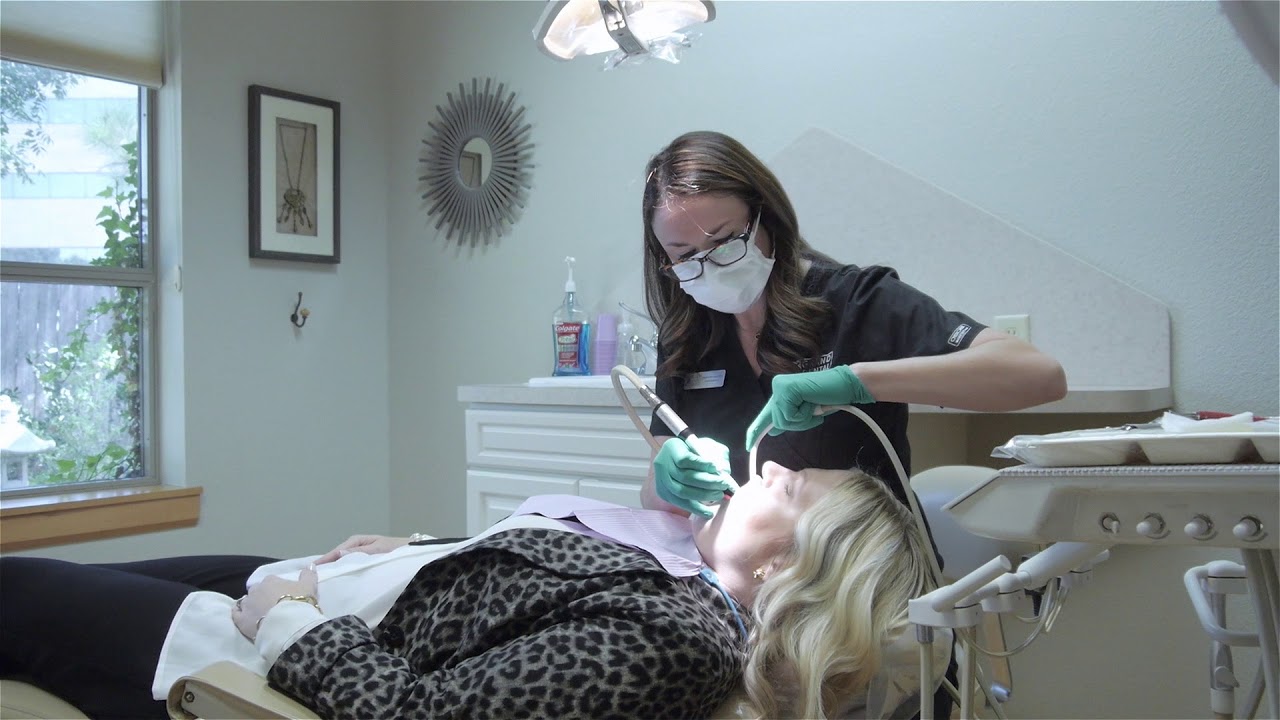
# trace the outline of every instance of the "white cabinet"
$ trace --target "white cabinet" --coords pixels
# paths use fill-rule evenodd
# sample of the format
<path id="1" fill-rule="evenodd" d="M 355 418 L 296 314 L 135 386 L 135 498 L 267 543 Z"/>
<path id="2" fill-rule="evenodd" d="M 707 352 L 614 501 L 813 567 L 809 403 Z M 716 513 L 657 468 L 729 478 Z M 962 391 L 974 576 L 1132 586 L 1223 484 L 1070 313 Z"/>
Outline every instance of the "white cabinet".
<path id="1" fill-rule="evenodd" d="M 466 409 L 467 503 L 467 533 L 473 535 L 510 514 L 527 497 L 542 494 L 567 494 L 580 495 L 639 508 L 640 488 L 649 470 L 650 446 L 621 407 L 473 403 Z M 641 419 L 648 425 L 650 412 L 641 404 Z"/>
<path id="2" fill-rule="evenodd" d="M 576 494 L 576 483 L 572 478 L 548 476 L 536 476 L 532 474 L 481 469 L 469 467 L 466 474 L 467 492 L 467 535 L 473 536 L 509 515 L 529 496 L 540 494 Z"/>

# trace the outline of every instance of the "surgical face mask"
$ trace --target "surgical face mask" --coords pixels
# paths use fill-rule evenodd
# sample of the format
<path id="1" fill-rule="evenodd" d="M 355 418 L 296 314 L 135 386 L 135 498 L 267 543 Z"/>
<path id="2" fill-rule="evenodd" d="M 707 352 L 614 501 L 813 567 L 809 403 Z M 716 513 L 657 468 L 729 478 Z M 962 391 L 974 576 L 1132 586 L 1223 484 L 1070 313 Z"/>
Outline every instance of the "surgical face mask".
<path id="1" fill-rule="evenodd" d="M 741 259 L 727 265 L 718 265 L 714 260 L 701 264 L 702 275 L 680 283 L 680 290 L 687 292 L 697 303 L 731 315 L 742 313 L 764 292 L 764 287 L 769 281 L 769 274 L 773 273 L 773 258 L 766 258 L 755 243 L 755 234 L 760 228 L 760 218 L 756 218 L 749 237 L 731 240 L 746 243 L 746 253 Z M 712 249 L 712 254 L 726 247 L 731 243 Z"/>
<path id="2" fill-rule="evenodd" d="M 704 264 L 702 275 L 694 279 L 681 282 L 680 287 L 698 303 L 711 309 L 730 314 L 737 314 L 745 311 L 761 296 L 769 278 L 774 264 L 774 259 L 766 258 L 754 241 L 754 231 L 747 243 L 746 253 L 741 260 L 725 266 L 716 265 L 709 262 Z"/>

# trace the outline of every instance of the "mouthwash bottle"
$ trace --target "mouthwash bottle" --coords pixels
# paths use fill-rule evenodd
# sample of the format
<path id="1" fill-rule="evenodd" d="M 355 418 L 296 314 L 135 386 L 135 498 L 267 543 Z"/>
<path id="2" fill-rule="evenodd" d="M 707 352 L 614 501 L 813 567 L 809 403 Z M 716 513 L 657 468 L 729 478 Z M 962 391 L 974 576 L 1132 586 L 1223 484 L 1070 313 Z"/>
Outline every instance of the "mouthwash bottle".
<path id="1" fill-rule="evenodd" d="M 589 359 L 590 337 L 590 325 L 588 313 L 578 305 L 573 274 L 574 257 L 566 257 L 565 261 L 568 266 L 568 278 L 564 287 L 564 299 L 553 315 L 553 347 L 555 355 L 553 375 L 559 376 L 590 375 Z"/>

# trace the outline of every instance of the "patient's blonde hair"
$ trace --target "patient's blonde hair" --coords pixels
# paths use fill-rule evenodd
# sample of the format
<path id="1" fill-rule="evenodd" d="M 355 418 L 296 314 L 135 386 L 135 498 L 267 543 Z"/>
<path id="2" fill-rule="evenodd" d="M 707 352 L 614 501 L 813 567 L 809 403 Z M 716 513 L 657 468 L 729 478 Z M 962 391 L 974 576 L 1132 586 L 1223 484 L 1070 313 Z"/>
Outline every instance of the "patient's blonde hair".
<path id="1" fill-rule="evenodd" d="M 766 719 L 787 715 L 806 718 L 826 717 L 840 709 L 841 702 L 865 692 L 880 666 L 881 647 L 906 625 L 906 602 L 933 587 L 926 554 L 933 551 L 917 529 L 910 511 L 878 480 L 860 471 L 850 471 L 849 478 L 835 487 L 803 515 L 796 528 L 792 547 L 781 556 L 780 566 L 766 577 L 751 607 L 755 620 L 744 677 L 746 691 L 756 710 Z"/>

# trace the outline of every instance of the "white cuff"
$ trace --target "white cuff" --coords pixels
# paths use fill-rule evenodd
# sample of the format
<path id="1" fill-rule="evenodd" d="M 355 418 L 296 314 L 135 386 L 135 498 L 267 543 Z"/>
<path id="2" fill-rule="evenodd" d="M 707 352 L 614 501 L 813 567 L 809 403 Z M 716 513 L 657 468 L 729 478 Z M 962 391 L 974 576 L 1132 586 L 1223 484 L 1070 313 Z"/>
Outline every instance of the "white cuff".
<path id="1" fill-rule="evenodd" d="M 273 665 L 281 653 L 290 645 L 311 629 L 328 620 L 320 611 L 309 603 L 298 601 L 281 601 L 270 609 L 259 626 L 255 641 L 256 648 L 261 656 L 269 665 Z"/>

